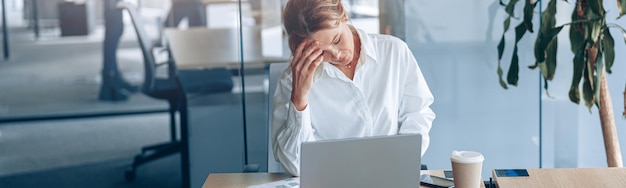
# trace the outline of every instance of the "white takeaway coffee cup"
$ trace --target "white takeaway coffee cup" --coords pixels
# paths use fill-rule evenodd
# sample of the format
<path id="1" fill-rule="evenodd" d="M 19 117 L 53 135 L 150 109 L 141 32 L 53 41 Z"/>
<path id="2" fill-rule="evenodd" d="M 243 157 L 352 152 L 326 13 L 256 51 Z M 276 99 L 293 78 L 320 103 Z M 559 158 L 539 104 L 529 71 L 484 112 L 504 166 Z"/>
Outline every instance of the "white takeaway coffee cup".
<path id="1" fill-rule="evenodd" d="M 450 158 L 451 160 L 452 169 L 455 188 L 479 188 L 482 181 L 482 165 L 484 160 L 484 156 L 480 153 L 475 151 L 453 151 Z"/>

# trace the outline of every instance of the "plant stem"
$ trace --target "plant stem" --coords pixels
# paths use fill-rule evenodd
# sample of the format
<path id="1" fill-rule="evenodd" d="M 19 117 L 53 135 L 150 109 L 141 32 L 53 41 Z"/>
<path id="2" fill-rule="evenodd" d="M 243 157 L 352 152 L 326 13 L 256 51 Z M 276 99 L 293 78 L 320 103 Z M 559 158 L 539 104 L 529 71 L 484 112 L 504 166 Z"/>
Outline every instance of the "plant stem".
<path id="1" fill-rule="evenodd" d="M 597 70 L 602 74 L 600 82 L 599 112 L 603 136 L 608 167 L 623 167 L 622 157 L 619 144 L 619 140 L 617 136 L 617 132 L 614 119 L 613 108 L 609 91 L 607 83 L 605 71 L 603 70 Z"/>

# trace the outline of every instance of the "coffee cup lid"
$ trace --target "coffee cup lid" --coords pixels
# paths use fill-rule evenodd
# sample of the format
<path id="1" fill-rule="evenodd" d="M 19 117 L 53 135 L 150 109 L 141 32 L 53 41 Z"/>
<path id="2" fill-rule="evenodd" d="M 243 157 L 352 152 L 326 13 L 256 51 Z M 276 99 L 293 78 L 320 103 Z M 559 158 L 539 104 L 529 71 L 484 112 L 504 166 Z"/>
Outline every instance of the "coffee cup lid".
<path id="1" fill-rule="evenodd" d="M 458 163 L 475 163 L 482 162 L 484 161 L 484 157 L 481 153 L 474 151 L 455 151 L 457 150 L 453 151 L 451 156 L 451 160 Z"/>

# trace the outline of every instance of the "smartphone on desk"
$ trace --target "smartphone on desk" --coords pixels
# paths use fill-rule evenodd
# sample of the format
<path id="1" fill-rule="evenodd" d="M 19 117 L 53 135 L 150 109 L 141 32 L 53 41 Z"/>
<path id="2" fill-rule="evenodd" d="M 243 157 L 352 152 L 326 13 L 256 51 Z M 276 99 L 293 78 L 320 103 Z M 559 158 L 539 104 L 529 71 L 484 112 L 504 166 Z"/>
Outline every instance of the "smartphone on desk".
<path id="1" fill-rule="evenodd" d="M 495 168 L 496 176 L 501 177 L 528 177 L 529 175 L 527 170 L 525 169 L 496 169 Z"/>
<path id="2" fill-rule="evenodd" d="M 453 180 L 437 176 L 435 176 L 427 174 L 422 174 L 420 177 L 420 185 L 422 185 L 435 188 L 450 188 L 454 187 L 454 182 Z"/>

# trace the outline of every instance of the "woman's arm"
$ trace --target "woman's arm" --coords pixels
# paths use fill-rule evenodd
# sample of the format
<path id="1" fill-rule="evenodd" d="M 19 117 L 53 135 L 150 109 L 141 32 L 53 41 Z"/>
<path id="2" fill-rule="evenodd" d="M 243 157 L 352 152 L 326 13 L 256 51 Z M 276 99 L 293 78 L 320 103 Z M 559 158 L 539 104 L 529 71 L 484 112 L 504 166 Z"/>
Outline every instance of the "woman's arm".
<path id="1" fill-rule="evenodd" d="M 272 126 L 273 150 L 276 158 L 288 172 L 295 176 L 299 176 L 300 152 L 300 146 L 303 141 L 314 141 L 313 132 L 310 119 L 310 108 L 308 104 L 308 95 L 311 89 L 314 75 L 317 68 L 323 60 L 322 51 L 319 47 L 319 41 L 305 39 L 298 46 L 294 52 L 294 56 L 289 66 L 289 70 L 284 72 L 279 80 L 274 97 Z"/>
<path id="2" fill-rule="evenodd" d="M 399 55 L 404 58 L 400 59 L 406 59 L 406 68 L 404 73 L 404 87 L 404 93 L 401 95 L 399 113 L 399 134 L 405 134 L 418 133 L 422 135 L 422 149 L 421 154 L 423 156 L 429 145 L 429 132 L 432 126 L 432 123 L 435 118 L 435 113 L 431 110 L 430 106 L 433 102 L 434 98 L 430 91 L 416 60 L 412 53 L 405 44 Z"/>
<path id="3" fill-rule="evenodd" d="M 310 108 L 308 105 L 303 111 L 297 111 L 291 99 L 291 78 L 286 75 L 291 74 L 290 71 L 286 71 L 277 84 L 276 91 L 274 97 L 272 120 L 272 146 L 275 158 L 277 160 L 282 164 L 283 168 L 293 176 L 299 176 L 300 170 L 300 146 L 302 142 L 311 141 L 315 141 L 313 134 L 314 132 L 311 126 L 310 115 Z"/>

